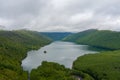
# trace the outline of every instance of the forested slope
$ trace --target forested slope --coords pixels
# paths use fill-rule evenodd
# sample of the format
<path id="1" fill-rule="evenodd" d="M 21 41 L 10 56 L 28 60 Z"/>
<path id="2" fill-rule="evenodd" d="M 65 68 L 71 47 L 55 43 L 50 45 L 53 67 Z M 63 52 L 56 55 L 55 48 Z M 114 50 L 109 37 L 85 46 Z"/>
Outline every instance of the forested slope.
<path id="1" fill-rule="evenodd" d="M 64 39 L 63 37 L 63 41 L 68 41 L 75 42 L 80 38 L 82 38 L 88 35 L 97 31 L 96 29 L 91 29 L 77 33 L 74 33 L 65 37 Z"/>
<path id="2" fill-rule="evenodd" d="M 66 68 L 62 65 L 60 65 L 57 63 L 43 61 L 41 67 L 40 65 L 37 69 L 33 69 L 30 76 L 31 78 L 31 80 L 75 80 L 72 75 L 72 73 L 70 69 Z"/>
<path id="3" fill-rule="evenodd" d="M 88 31 L 84 31 L 73 35 L 70 35 L 73 37 L 69 37 L 69 36 L 64 39 L 66 41 L 71 41 L 75 42 L 79 44 L 83 44 L 90 45 L 96 47 L 109 49 L 113 50 L 120 49 L 120 32 L 111 31 L 107 30 L 95 30 L 91 32 L 88 33 L 89 30 L 86 30 Z M 79 36 L 76 38 L 74 37 Z M 81 36 L 82 34 L 82 38 Z M 85 34 L 87 35 L 84 35 Z"/>
<path id="4" fill-rule="evenodd" d="M 27 73 L 22 70 L 21 65 L 21 61 L 26 55 L 27 51 L 31 50 L 32 49 L 37 49 L 45 45 L 50 43 L 51 41 L 50 39 L 46 37 L 41 35 L 37 32 L 23 30 L 19 30 L 17 31 L 0 31 L 0 80 L 27 80 Z"/>
<path id="5" fill-rule="evenodd" d="M 83 77 L 83 80 L 120 80 L 120 58 L 119 60 L 120 56 L 120 50 L 116 51 L 111 51 L 105 52 L 94 54 L 88 54 L 80 57 L 75 61 L 74 62 L 73 66 L 74 72 L 75 74 L 80 76 Z"/>
<path id="6" fill-rule="evenodd" d="M 107 51 L 100 53 L 93 54 L 89 54 L 79 57 L 75 62 L 74 60 L 73 67 L 73 74 L 80 76 L 84 79 L 82 80 L 120 80 L 120 75 L 119 77 L 120 71 L 120 58 L 119 60 L 120 56 L 120 32 L 113 31 L 107 30 L 87 30 L 85 31 L 70 35 L 63 39 L 65 41 L 71 41 L 79 44 L 83 44 L 99 48 L 104 48 L 110 50 L 116 50 L 114 51 Z"/>

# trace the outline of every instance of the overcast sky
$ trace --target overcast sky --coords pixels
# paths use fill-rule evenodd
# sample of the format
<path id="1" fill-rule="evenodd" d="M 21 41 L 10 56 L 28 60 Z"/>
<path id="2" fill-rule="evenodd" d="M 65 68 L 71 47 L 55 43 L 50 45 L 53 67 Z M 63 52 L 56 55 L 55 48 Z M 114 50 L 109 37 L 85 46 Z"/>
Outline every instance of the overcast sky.
<path id="1" fill-rule="evenodd" d="M 27 29 L 39 31 L 67 31 L 78 32 L 84 30 L 93 28 L 98 29 L 107 29 L 120 31 L 120 0 L 0 0 L 0 28 L 3 29 L 11 30 L 16 29 Z"/>

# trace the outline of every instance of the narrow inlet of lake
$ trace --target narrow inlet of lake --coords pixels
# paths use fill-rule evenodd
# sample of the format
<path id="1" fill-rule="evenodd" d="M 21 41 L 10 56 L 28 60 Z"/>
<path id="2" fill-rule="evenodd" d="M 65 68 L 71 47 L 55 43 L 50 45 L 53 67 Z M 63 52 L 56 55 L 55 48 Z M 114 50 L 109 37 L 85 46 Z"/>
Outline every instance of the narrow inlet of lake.
<path id="1" fill-rule="evenodd" d="M 40 66 L 42 61 L 55 62 L 63 65 L 68 68 L 72 68 L 73 61 L 77 59 L 77 57 L 81 56 L 85 54 L 92 53 L 96 53 L 96 51 L 88 50 L 88 47 L 90 46 L 84 45 L 79 45 L 71 42 L 67 42 L 58 41 L 54 42 L 48 45 L 43 47 L 38 50 L 34 50 L 30 51 L 27 53 L 27 57 L 22 61 L 22 66 L 25 71 L 29 71 L 29 73 L 32 69 L 36 69 L 39 65 Z"/>

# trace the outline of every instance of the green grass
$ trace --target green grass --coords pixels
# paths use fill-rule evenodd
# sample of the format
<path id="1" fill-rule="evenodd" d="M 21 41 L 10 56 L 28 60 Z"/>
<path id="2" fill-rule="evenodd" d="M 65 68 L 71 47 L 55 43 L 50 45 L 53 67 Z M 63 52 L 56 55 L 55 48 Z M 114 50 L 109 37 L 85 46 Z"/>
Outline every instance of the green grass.
<path id="1" fill-rule="evenodd" d="M 109 51 L 107 52 L 100 53 L 94 54 L 88 54 L 78 58 L 74 63 L 73 66 L 74 71 L 76 71 L 75 73 L 79 74 L 80 75 L 85 79 L 83 80 L 87 80 L 86 77 L 85 73 L 86 74 L 87 74 L 94 79 L 87 79 L 90 80 L 120 80 L 120 75 L 119 77 L 120 73 L 120 58 L 119 60 L 120 56 L 120 51 Z"/>

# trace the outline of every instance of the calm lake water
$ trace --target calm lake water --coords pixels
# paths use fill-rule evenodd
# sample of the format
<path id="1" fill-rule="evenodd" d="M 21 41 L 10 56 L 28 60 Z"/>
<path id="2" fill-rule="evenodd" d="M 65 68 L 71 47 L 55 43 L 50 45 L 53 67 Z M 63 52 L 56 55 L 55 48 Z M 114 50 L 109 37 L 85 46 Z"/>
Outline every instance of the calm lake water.
<path id="1" fill-rule="evenodd" d="M 25 71 L 29 71 L 29 73 L 32 69 L 36 69 L 39 65 L 40 66 L 42 61 L 55 62 L 56 62 L 63 65 L 68 68 L 71 68 L 72 66 L 73 61 L 77 59 L 77 57 L 81 56 L 85 54 L 92 53 L 96 53 L 96 51 L 94 51 L 88 50 L 88 47 L 90 46 L 84 45 L 78 45 L 74 43 L 70 42 L 67 42 L 58 41 L 54 42 L 48 45 L 43 47 L 38 50 L 34 50 L 30 51 L 27 53 L 27 57 L 22 61 L 22 66 Z M 44 53 L 44 51 L 47 51 L 47 53 Z"/>

